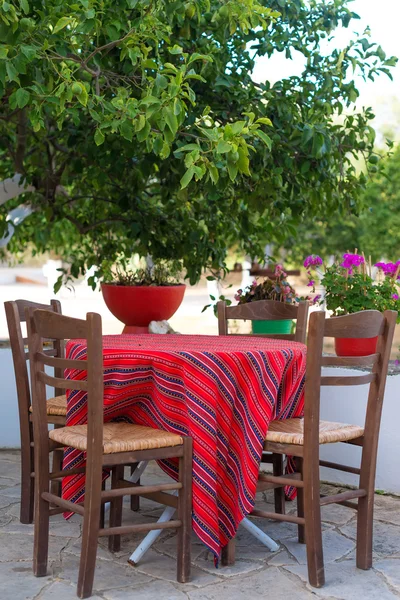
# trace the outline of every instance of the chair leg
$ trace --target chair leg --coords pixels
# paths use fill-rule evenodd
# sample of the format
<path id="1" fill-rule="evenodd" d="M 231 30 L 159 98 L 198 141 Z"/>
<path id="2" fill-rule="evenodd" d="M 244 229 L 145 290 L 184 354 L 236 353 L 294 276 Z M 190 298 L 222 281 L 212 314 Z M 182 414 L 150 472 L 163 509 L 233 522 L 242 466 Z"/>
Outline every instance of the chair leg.
<path id="1" fill-rule="evenodd" d="M 35 508 L 34 521 L 34 537 L 33 560 L 33 572 L 36 577 L 44 577 L 47 573 L 49 534 L 49 503 L 42 498 L 42 492 L 49 492 L 49 468 L 44 463 L 40 469 L 36 458 L 35 465 L 35 493 L 34 504 Z"/>
<path id="2" fill-rule="evenodd" d="M 318 453 L 314 459 L 303 461 L 304 501 L 305 533 L 307 557 L 309 582 L 311 586 L 318 588 L 323 586 L 325 582 L 323 555 L 321 519 L 320 495 L 319 462 Z"/>
<path id="3" fill-rule="evenodd" d="M 89 598 L 92 593 L 96 562 L 97 548 L 101 508 L 101 491 L 102 487 L 101 478 L 101 463 L 99 463 L 100 467 L 86 470 L 85 499 L 85 507 L 83 519 L 82 544 L 77 589 L 77 594 L 79 598 Z"/>
<path id="4" fill-rule="evenodd" d="M 359 488 L 367 490 L 367 496 L 358 499 L 357 524 L 356 566 L 361 569 L 366 570 L 372 568 L 373 536 L 374 491 L 375 479 L 376 451 L 375 453 L 375 460 L 369 460 L 363 456 L 361 468 Z M 364 447 L 363 452 L 367 452 L 368 448 Z"/>
<path id="5" fill-rule="evenodd" d="M 191 542 L 192 520 L 192 438 L 184 438 L 183 449 L 183 456 L 179 460 L 179 480 L 183 487 L 179 490 L 178 503 L 178 518 L 182 524 L 178 529 L 177 542 L 177 581 L 184 584 L 190 580 L 191 562 Z"/>
<path id="6" fill-rule="evenodd" d="M 303 488 L 297 488 L 297 515 L 300 517 L 304 517 L 304 493 Z M 304 545 L 305 541 L 305 529 L 304 525 L 298 525 L 298 542 Z M 300 457 L 296 457 L 296 468 L 297 472 L 300 472 L 303 476 L 303 459 Z"/>
<path id="7" fill-rule="evenodd" d="M 62 470 L 64 451 L 63 449 L 55 449 L 52 454 L 52 472 L 58 472 Z M 50 485 L 50 489 L 51 493 L 61 497 L 62 484 L 61 481 L 51 481 Z"/>
<path id="8" fill-rule="evenodd" d="M 221 562 L 222 566 L 230 566 L 235 564 L 235 538 L 234 538 L 230 540 L 229 540 L 228 544 L 224 547 L 223 546 L 221 557 Z"/>
<path id="9" fill-rule="evenodd" d="M 134 495 L 130 497 L 130 501 L 131 509 L 132 511 L 137 512 L 140 508 L 140 496 L 138 495 Z M 131 474 L 132 476 L 134 472 L 138 465 L 138 463 L 131 465 Z M 138 485 L 140 485 L 140 477 L 137 482 Z"/>
<path id="10" fill-rule="evenodd" d="M 30 476 L 34 471 L 34 448 L 21 437 L 21 494 L 20 517 L 20 522 L 24 524 L 30 524 L 33 522 L 34 506 L 34 478 Z M 34 438 L 30 436 L 32 440 Z"/>
<path id="11" fill-rule="evenodd" d="M 279 488 L 275 488 L 274 492 L 275 512 L 279 514 L 285 514 L 285 491 L 283 486 Z M 283 459 L 283 455 L 279 454 L 273 454 L 272 458 L 273 468 L 273 476 L 281 476 L 284 474 Z"/>
<path id="12" fill-rule="evenodd" d="M 121 526 L 122 520 L 123 496 L 121 496 L 110 500 L 110 508 L 109 521 L 110 527 L 116 527 Z M 110 552 L 119 552 L 121 547 L 121 535 L 110 535 L 108 538 L 108 546 Z M 124 469 L 123 465 L 118 465 L 112 469 L 111 488 L 117 487 L 118 480 L 123 479 L 123 475 Z"/>

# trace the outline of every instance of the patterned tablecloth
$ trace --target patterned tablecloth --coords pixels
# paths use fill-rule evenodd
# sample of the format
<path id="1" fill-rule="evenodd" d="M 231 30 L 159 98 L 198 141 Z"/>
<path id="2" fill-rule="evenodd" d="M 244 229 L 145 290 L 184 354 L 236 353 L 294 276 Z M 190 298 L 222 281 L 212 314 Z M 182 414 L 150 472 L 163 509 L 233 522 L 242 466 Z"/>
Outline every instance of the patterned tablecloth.
<path id="1" fill-rule="evenodd" d="M 253 508 L 262 447 L 270 421 L 302 415 L 306 346 L 300 343 L 244 336 L 144 335 L 103 336 L 104 374 L 104 413 L 106 422 L 117 419 L 189 435 L 193 437 L 193 529 L 206 546 L 218 557 L 222 548 L 236 533 L 239 523 Z M 81 391 L 68 392 L 67 425 L 84 424 L 87 420 L 86 393 Z M 63 479 L 63 497 L 74 502 L 82 502 L 84 498 L 84 476 L 78 475 Z M 69 340 L 66 351 L 67 358 L 86 359 L 86 346 L 84 340 Z M 84 465 L 84 455 L 79 451 L 71 449 L 65 451 L 64 469 Z M 163 460 L 161 467 L 176 479 L 176 462 Z M 68 378 L 82 378 L 82 371 L 67 371 Z"/>

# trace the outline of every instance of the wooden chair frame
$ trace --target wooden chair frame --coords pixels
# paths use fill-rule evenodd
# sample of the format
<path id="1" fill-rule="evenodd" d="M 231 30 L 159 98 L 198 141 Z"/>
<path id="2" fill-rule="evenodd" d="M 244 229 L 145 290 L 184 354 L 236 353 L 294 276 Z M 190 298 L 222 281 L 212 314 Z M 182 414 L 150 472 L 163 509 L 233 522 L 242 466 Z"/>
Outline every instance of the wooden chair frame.
<path id="1" fill-rule="evenodd" d="M 284 483 L 298 488 L 298 516 L 284 515 L 255 510 L 252 515 L 295 523 L 299 526 L 299 542 L 306 542 L 309 579 L 311 586 L 320 587 L 325 583 L 323 556 L 320 507 L 334 502 L 357 510 L 357 536 L 356 563 L 358 568 L 366 570 L 372 567 L 373 520 L 374 490 L 379 433 L 388 366 L 397 315 L 396 311 L 364 311 L 344 316 L 325 319 L 325 312 L 312 313 L 309 323 L 308 348 L 306 375 L 304 418 L 304 445 L 284 444 L 266 441 L 264 447 L 267 451 L 295 456 L 299 464 L 299 473 L 278 477 L 263 474 L 259 476 L 259 489 L 269 489 Z M 364 433 L 361 437 L 345 442 L 363 447 L 360 468 L 319 460 L 320 386 L 340 386 L 369 384 Z M 376 354 L 359 357 L 323 357 L 323 337 L 369 338 L 379 336 Z M 320 466 L 360 475 L 358 488 L 330 496 L 320 497 Z M 371 373 L 352 376 L 322 376 L 321 368 L 330 366 L 370 367 Z M 230 547 L 229 554 L 232 559 L 235 550 Z"/>
<path id="2" fill-rule="evenodd" d="M 88 313 L 86 321 L 70 318 L 42 310 L 30 310 L 27 319 L 31 371 L 36 468 L 33 571 L 36 576 L 45 576 L 47 571 L 49 531 L 49 516 L 68 510 L 83 516 L 82 546 L 77 591 L 79 598 L 88 598 L 91 594 L 93 585 L 98 537 L 109 536 L 109 546 L 111 550 L 119 550 L 121 534 L 132 533 L 157 529 L 178 529 L 178 541 L 177 577 L 179 582 L 186 583 L 190 576 L 191 517 L 192 497 L 192 439 L 184 436 L 182 445 L 149 450 L 120 452 L 112 454 L 103 454 L 104 385 L 101 316 L 94 313 Z M 49 439 L 45 417 L 45 385 L 53 385 L 66 389 L 87 391 L 88 413 L 86 467 L 71 469 L 49 474 L 49 452 L 61 445 Z M 123 495 L 143 495 L 158 502 L 176 506 L 178 510 L 178 519 L 168 522 L 121 526 Z M 123 480 L 123 465 L 132 465 L 144 461 L 179 457 L 179 482 L 144 486 Z M 84 338 L 87 343 L 87 361 L 47 357 L 43 352 L 43 339 L 48 337 L 63 340 L 70 338 Z M 48 491 L 51 480 L 82 472 L 86 473 L 84 505 L 72 503 Z M 44 370 L 45 364 L 63 370 L 72 368 L 87 372 L 86 380 L 67 380 L 62 377 L 50 377 Z M 110 526 L 106 528 L 99 526 L 101 505 L 110 500 Z M 105 466 L 110 467 L 112 472 L 112 490 L 102 491 L 102 471 Z M 178 491 L 178 497 L 170 495 L 167 491 Z M 51 510 L 50 503 L 58 508 Z"/>
<path id="3" fill-rule="evenodd" d="M 228 335 L 229 331 L 228 324 L 228 320 L 284 320 L 289 319 L 296 320 L 296 329 L 294 334 L 251 334 L 259 337 L 263 337 L 279 339 L 285 339 L 305 343 L 306 337 L 309 306 L 308 302 L 300 302 L 297 306 L 282 302 L 267 300 L 258 301 L 234 306 L 227 306 L 225 301 L 219 301 L 217 305 L 218 323 L 219 335 Z M 261 462 L 272 464 L 273 476 L 280 476 L 284 474 L 285 462 L 282 454 L 271 454 L 263 452 Z M 274 494 L 275 511 L 281 514 L 285 514 L 285 498 L 284 487 L 275 487 Z"/>
<path id="4" fill-rule="evenodd" d="M 228 320 L 248 320 L 252 321 L 265 320 L 296 320 L 296 330 L 294 334 L 252 334 L 261 337 L 290 340 L 305 343 L 306 339 L 307 324 L 309 307 L 308 302 L 299 302 L 298 306 L 283 302 L 268 300 L 261 300 L 257 301 L 233 306 L 227 306 L 225 301 L 219 301 L 217 304 L 218 323 L 219 335 L 228 335 Z"/>
<path id="5" fill-rule="evenodd" d="M 24 524 L 32 523 L 34 507 L 34 452 L 31 404 L 31 396 L 27 366 L 26 362 L 29 358 L 29 353 L 24 351 L 27 339 L 23 337 L 21 323 L 26 321 L 25 312 L 26 308 L 49 310 L 61 315 L 61 303 L 53 298 L 50 305 L 45 305 L 21 299 L 15 301 L 8 301 L 4 303 L 8 327 L 13 360 L 18 402 L 21 446 L 21 492 L 20 521 Z M 58 340 L 54 340 L 49 349 L 44 352 L 49 355 L 63 357 L 63 348 Z M 65 426 L 65 416 L 47 415 L 46 422 L 57 426 Z M 62 457 L 62 452 L 57 451 L 53 452 L 54 470 L 59 471 L 61 467 Z M 62 395 L 64 391 L 55 389 L 55 395 Z"/>

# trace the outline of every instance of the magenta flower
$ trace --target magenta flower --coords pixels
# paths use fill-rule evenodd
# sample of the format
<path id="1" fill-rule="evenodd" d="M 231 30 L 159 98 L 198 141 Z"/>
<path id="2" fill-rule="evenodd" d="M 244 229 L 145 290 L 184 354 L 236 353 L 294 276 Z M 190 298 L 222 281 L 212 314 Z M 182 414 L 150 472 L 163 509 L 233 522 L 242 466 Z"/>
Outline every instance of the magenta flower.
<path id="1" fill-rule="evenodd" d="M 307 285 L 309 287 L 314 287 L 315 285 L 315 280 L 313 280 L 311 279 Z"/>
<path id="2" fill-rule="evenodd" d="M 397 300 L 399 300 L 400 298 L 400 296 L 396 293 L 394 294 L 392 294 L 392 299 Z"/>
<path id="3" fill-rule="evenodd" d="M 309 255 L 304 261 L 304 267 L 308 269 L 309 268 L 316 267 L 323 264 L 323 261 L 321 257 L 317 255 Z"/>
<path id="4" fill-rule="evenodd" d="M 316 304 L 320 301 L 321 297 L 321 294 L 317 294 L 314 298 L 312 303 L 315 305 Z"/>
<path id="5" fill-rule="evenodd" d="M 345 253 L 343 256 L 343 262 L 339 265 L 342 267 L 349 270 L 349 274 L 352 274 L 353 270 L 353 267 L 356 267 L 366 262 L 362 255 L 356 254 Z"/>
<path id="6" fill-rule="evenodd" d="M 257 287 L 257 285 L 258 285 L 256 280 L 253 280 L 252 285 L 253 287 Z"/>
<path id="7" fill-rule="evenodd" d="M 384 275 L 393 276 L 396 272 L 398 267 L 398 263 L 388 262 L 389 263 L 379 262 L 374 265 L 378 268 L 383 271 Z"/>

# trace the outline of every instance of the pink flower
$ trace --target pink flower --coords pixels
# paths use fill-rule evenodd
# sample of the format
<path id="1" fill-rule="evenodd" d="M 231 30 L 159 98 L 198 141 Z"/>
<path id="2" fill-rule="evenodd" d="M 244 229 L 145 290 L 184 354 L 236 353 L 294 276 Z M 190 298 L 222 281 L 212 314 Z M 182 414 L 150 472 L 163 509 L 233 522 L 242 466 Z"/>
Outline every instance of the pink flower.
<path id="1" fill-rule="evenodd" d="M 254 287 L 258 287 L 256 286 L 258 285 L 256 280 L 255 279 L 252 283 L 253 288 Z"/>
<path id="2" fill-rule="evenodd" d="M 352 274 L 354 266 L 358 266 L 366 262 L 362 255 L 356 254 L 345 253 L 343 256 L 343 262 L 339 265 L 349 270 L 349 274 Z"/>
<path id="3" fill-rule="evenodd" d="M 317 255 L 309 255 L 305 260 L 303 264 L 305 268 L 309 268 L 316 267 L 323 264 L 323 261 L 321 257 Z"/>
<path id="4" fill-rule="evenodd" d="M 400 298 L 398 294 L 396 293 L 394 294 L 392 294 L 392 299 L 397 300 L 399 300 Z"/>

